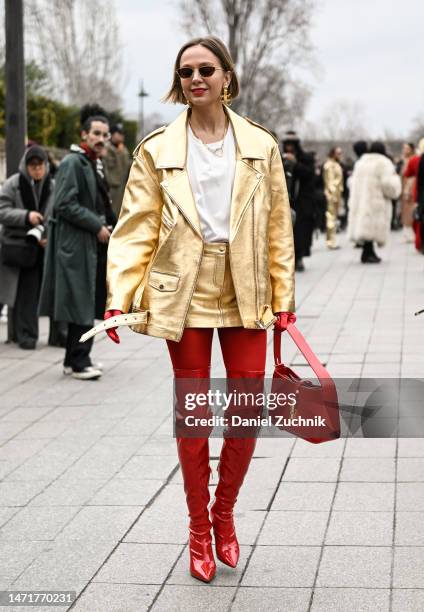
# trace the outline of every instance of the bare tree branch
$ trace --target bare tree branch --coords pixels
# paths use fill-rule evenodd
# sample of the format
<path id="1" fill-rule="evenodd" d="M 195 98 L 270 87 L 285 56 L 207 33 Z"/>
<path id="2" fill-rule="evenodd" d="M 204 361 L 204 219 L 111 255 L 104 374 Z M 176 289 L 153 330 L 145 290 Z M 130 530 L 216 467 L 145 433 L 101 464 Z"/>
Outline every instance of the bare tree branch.
<path id="1" fill-rule="evenodd" d="M 236 110 L 272 127 L 277 130 L 287 127 L 292 121 L 291 104 L 299 115 L 303 113 L 309 94 L 308 88 L 291 77 L 297 67 L 308 67 L 312 49 L 309 36 L 314 5 L 314 0 L 183 0 L 180 4 L 183 17 L 181 25 L 184 31 L 191 36 L 195 32 L 199 35 L 214 34 L 221 37 L 226 43 L 236 65 L 241 87 L 241 97 L 233 103 Z"/>
<path id="2" fill-rule="evenodd" d="M 28 38 L 30 55 L 41 62 L 49 77 L 52 95 L 71 104 L 81 105 L 88 102 L 100 102 L 107 110 L 117 110 L 121 105 L 122 45 L 113 2 L 113 0 L 63 0 L 53 3 L 48 0 L 32 0 L 27 2 L 26 8 L 28 25 Z"/>

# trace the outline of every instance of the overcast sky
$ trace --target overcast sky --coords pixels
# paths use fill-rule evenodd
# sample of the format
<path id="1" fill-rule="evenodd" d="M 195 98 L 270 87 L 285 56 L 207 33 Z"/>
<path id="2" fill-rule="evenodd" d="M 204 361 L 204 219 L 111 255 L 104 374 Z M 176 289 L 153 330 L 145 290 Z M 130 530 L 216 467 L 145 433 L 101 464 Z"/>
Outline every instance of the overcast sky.
<path id="1" fill-rule="evenodd" d="M 307 112 L 307 120 L 317 123 L 335 100 L 346 99 L 361 105 L 364 111 L 364 122 L 373 136 L 381 135 L 386 128 L 402 137 L 409 132 L 415 117 L 424 114 L 424 70 L 422 66 L 422 49 L 424 14 L 424 0 L 409 0 L 403 3 L 398 0 L 317 0 L 312 39 L 315 49 L 314 55 L 319 68 L 307 78 L 313 91 Z M 125 69 L 123 94 L 124 110 L 131 114 L 137 113 L 139 84 L 141 77 L 149 96 L 145 101 L 145 113 L 160 112 L 167 122 L 175 117 L 183 107 L 162 104 L 159 99 L 166 91 L 170 83 L 175 55 L 187 36 L 180 31 L 178 24 L 177 0 L 117 0 L 116 5 L 124 45 Z"/>

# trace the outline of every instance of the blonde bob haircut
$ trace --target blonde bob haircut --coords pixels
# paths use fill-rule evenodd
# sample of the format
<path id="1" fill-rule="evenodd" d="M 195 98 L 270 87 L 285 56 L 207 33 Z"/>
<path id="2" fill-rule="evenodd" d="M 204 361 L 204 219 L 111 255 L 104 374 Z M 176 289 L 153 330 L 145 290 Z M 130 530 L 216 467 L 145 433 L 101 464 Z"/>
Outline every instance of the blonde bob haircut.
<path id="1" fill-rule="evenodd" d="M 234 64 L 229 51 L 224 43 L 218 37 L 209 36 L 207 37 L 201 37 L 190 40 L 181 47 L 177 55 L 174 67 L 174 75 L 171 87 L 166 95 L 161 99 L 165 102 L 186 104 L 181 85 L 180 78 L 176 72 L 180 67 L 181 57 L 185 50 L 193 46 L 201 45 L 211 51 L 218 59 L 223 69 L 232 73 L 228 91 L 232 99 L 236 98 L 239 94 L 239 84 L 237 76 L 235 72 Z"/>

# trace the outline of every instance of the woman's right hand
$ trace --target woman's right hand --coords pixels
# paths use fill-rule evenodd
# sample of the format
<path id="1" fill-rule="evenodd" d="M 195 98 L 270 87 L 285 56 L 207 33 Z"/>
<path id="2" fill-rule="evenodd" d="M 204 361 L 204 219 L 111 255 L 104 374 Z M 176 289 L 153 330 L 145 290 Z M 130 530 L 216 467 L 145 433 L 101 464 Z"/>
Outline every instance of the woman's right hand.
<path id="1" fill-rule="evenodd" d="M 115 327 L 105 330 L 110 339 L 114 341 L 116 343 L 120 343 L 120 338 L 116 330 L 117 328 L 118 327 Z M 110 310 L 107 310 L 104 314 L 104 320 L 106 320 L 114 316 L 119 315 L 124 313 L 120 310 L 114 309 Z"/>

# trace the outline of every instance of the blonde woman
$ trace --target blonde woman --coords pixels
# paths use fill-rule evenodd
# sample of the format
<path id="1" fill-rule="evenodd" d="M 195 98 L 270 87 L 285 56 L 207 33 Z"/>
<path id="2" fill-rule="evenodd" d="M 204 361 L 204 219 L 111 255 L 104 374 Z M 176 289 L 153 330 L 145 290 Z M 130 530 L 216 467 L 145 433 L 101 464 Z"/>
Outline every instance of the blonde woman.
<path id="1" fill-rule="evenodd" d="M 200 387 L 209 379 L 213 330 L 217 327 L 228 380 L 243 378 L 264 381 L 267 328 L 274 323 L 283 329 L 294 319 L 294 251 L 290 209 L 278 143 L 266 129 L 228 109 L 228 102 L 239 94 L 239 85 L 230 54 L 222 42 L 213 36 L 189 41 L 178 51 L 172 85 L 166 100 L 188 106 L 172 123 L 146 136 L 136 149 L 119 220 L 110 240 L 108 255 L 108 298 L 105 319 L 124 313 L 138 313 L 143 321 L 132 327 L 137 332 L 166 339 L 175 379 L 199 381 Z M 220 457 L 219 478 L 214 501 L 209 513 L 209 448 L 207 435 L 196 437 L 177 436 L 177 447 L 190 519 L 189 534 L 190 572 L 195 577 L 208 583 L 215 575 L 216 567 L 211 544 L 211 527 L 215 536 L 216 555 L 224 563 L 235 568 L 240 554 L 233 519 L 233 509 L 256 445 L 256 437 L 237 437 L 226 432 Z M 115 327 L 106 332 L 116 342 L 120 342 Z"/>

